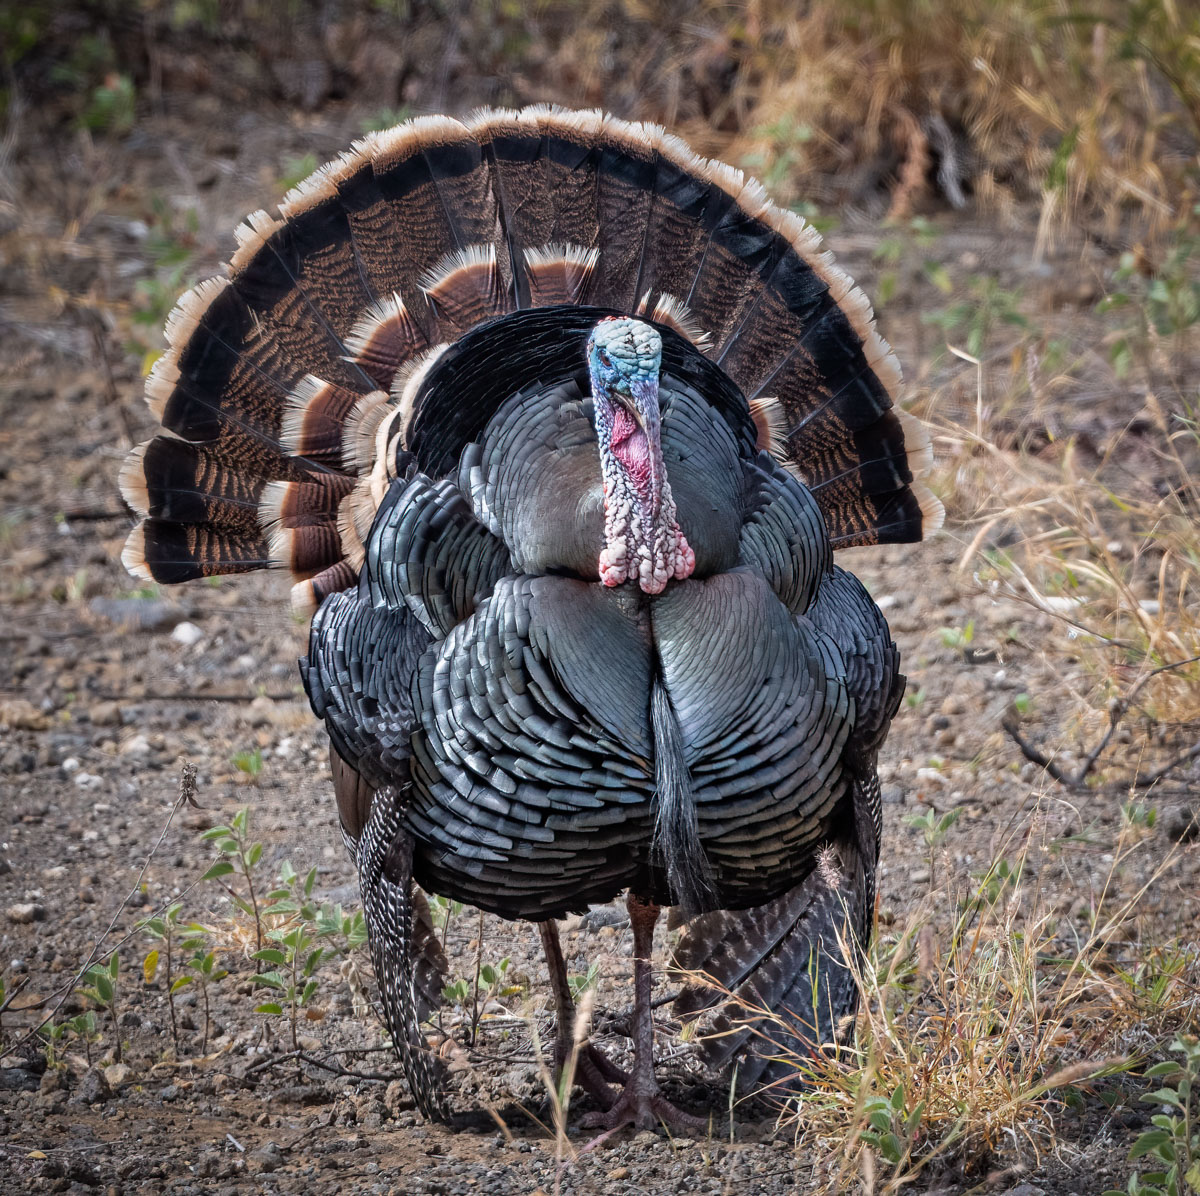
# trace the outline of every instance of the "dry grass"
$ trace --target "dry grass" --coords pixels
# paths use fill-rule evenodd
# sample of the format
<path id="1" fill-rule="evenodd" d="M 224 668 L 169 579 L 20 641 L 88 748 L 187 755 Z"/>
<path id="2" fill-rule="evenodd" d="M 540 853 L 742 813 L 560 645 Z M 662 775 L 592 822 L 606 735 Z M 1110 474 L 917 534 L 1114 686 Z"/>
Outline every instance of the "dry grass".
<path id="1" fill-rule="evenodd" d="M 1085 917 L 1075 917 L 1039 879 L 1045 856 L 1073 849 L 1066 840 L 1020 834 L 1013 856 L 999 855 L 982 876 L 953 878 L 889 928 L 880 927 L 869 957 L 857 971 L 864 998 L 853 1047 L 816 1059 L 792 1059 L 806 1090 L 782 1107 L 780 1126 L 794 1134 L 804 1158 L 830 1160 L 819 1175 L 819 1191 L 891 1194 L 931 1181 L 984 1182 L 990 1168 L 1027 1169 L 1060 1147 L 1055 1122 L 1067 1108 L 1079 1108 L 1108 1087 L 1104 1078 L 1139 1069 L 1169 1034 L 1200 1028 L 1200 954 L 1194 944 L 1151 945 L 1142 938 L 1140 903 L 1177 862 L 1178 848 L 1149 870 L 1136 892 L 1124 892 L 1120 881 L 1150 842 L 1135 821 L 1126 821 L 1113 847 L 1112 863 Z M 775 1020 L 763 1009 L 744 1007 L 744 1016 L 769 1046 Z M 1033 825 L 1046 825 L 1039 810 Z"/>

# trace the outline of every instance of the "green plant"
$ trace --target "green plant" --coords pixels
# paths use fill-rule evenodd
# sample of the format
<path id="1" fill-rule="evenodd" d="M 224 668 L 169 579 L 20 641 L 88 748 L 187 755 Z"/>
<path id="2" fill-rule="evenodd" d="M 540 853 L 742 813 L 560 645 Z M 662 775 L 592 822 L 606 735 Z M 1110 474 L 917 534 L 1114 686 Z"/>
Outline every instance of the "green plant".
<path id="1" fill-rule="evenodd" d="M 85 971 L 82 978 L 85 983 L 76 990 L 80 995 L 92 1001 L 102 1009 L 107 1011 L 112 1022 L 114 1038 L 114 1060 L 121 1062 L 122 1052 L 118 1021 L 118 983 L 120 971 L 120 953 L 114 952 L 107 962 L 94 964 Z"/>
<path id="2" fill-rule="evenodd" d="M 268 937 L 274 945 L 255 952 L 254 959 L 271 967 L 255 977 L 255 984 L 275 991 L 279 999 L 260 1003 L 255 1011 L 278 1016 L 288 1015 L 292 1048 L 299 1050 L 297 1028 L 300 1012 L 309 1009 L 319 987 L 317 968 L 322 962 L 348 955 L 367 941 L 366 925 L 361 910 L 348 915 L 340 904 L 317 904 L 312 897 L 317 874 L 314 866 L 302 878 L 286 859 L 280 866 L 277 886 L 267 893 L 263 917 L 283 922 L 268 929 Z"/>
<path id="3" fill-rule="evenodd" d="M 1140 361 L 1150 383 L 1157 379 L 1153 353 L 1155 341 L 1167 341 L 1174 352 L 1174 366 L 1182 367 L 1185 336 L 1200 319 L 1200 234 L 1179 230 L 1159 267 L 1148 273 L 1136 254 L 1129 252 L 1123 253 L 1113 276 L 1113 289 L 1096 305 L 1099 312 L 1123 311 L 1131 317 L 1109 348 L 1110 361 L 1118 377 L 1125 377 L 1136 362 Z M 1200 216 L 1200 205 L 1196 205 L 1192 217 Z"/>
<path id="4" fill-rule="evenodd" d="M 195 923 L 189 927 L 189 936 L 182 944 L 184 951 L 191 951 L 191 956 L 184 961 L 188 972 L 178 977 L 174 983 L 173 992 L 194 983 L 200 988 L 204 1017 L 204 1025 L 201 1051 L 202 1055 L 207 1053 L 211 1024 L 211 1010 L 209 990 L 212 985 L 218 983 L 228 975 L 228 971 L 219 964 L 215 951 L 206 948 L 208 929 Z"/>
<path id="5" fill-rule="evenodd" d="M 1157 819 L 1157 812 L 1155 808 L 1147 803 L 1140 801 L 1132 801 L 1123 804 L 1121 808 L 1122 822 L 1128 826 L 1139 827 L 1149 830 L 1155 826 Z"/>
<path id="6" fill-rule="evenodd" d="M 1005 289 L 996 278 L 990 275 L 974 275 L 967 282 L 968 298 L 941 311 L 927 314 L 924 318 L 926 322 L 940 329 L 948 342 L 962 338 L 966 350 L 974 358 L 981 358 L 997 325 L 1006 325 L 1027 331 L 1030 323 L 1020 310 L 1020 291 Z M 939 278 L 930 278 L 941 289 Z"/>
<path id="7" fill-rule="evenodd" d="M 58 1054 L 58 1046 L 66 1040 L 68 1035 L 83 1045 L 88 1066 L 92 1064 L 92 1046 L 99 1038 L 96 1016 L 94 1010 L 87 1010 L 61 1023 L 48 1023 L 44 1030 L 46 1037 L 46 1060 L 48 1068 L 58 1068 L 61 1064 Z"/>
<path id="8" fill-rule="evenodd" d="M 80 124 L 88 130 L 105 133 L 122 134 L 129 132 L 134 123 L 136 100 L 136 91 L 133 80 L 127 73 L 111 72 L 93 89 L 87 106 L 80 117 Z"/>
<path id="9" fill-rule="evenodd" d="M 568 978 L 568 985 L 573 1000 L 578 1002 L 585 992 L 594 989 L 598 982 L 601 972 L 600 966 L 598 962 L 591 963 L 586 973 L 570 974 Z"/>
<path id="10" fill-rule="evenodd" d="M 317 156 L 311 152 L 300 156 L 294 156 L 286 159 L 283 166 L 283 171 L 277 182 L 278 188 L 286 192 L 290 190 L 315 172 L 318 166 Z"/>
<path id="11" fill-rule="evenodd" d="M 141 929 L 152 938 L 162 943 L 162 948 L 152 948 L 143 959 L 143 976 L 146 984 L 151 984 L 155 979 L 160 963 L 163 963 L 165 987 L 167 993 L 173 1045 L 177 1056 L 179 1047 L 178 1028 L 174 1000 L 179 978 L 175 971 L 174 951 L 177 936 L 180 930 L 178 919 L 182 908 L 182 902 L 174 902 L 161 914 L 144 919 L 139 925 Z"/>
<path id="12" fill-rule="evenodd" d="M 1145 1076 L 1166 1081 L 1164 1086 L 1141 1097 L 1143 1102 L 1169 1109 L 1151 1116 L 1153 1128 L 1139 1136 L 1129 1154 L 1130 1162 L 1145 1157 L 1161 1165 L 1160 1169 L 1130 1175 L 1126 1191 L 1110 1190 L 1104 1196 L 1184 1196 L 1188 1193 L 1200 1193 L 1200 1110 L 1195 1105 L 1200 1089 L 1200 1040 L 1178 1034 L 1167 1049 L 1182 1056 L 1181 1061 L 1163 1061 L 1149 1068 Z"/>
<path id="13" fill-rule="evenodd" d="M 975 623 L 972 618 L 962 628 L 948 627 L 939 628 L 938 635 L 943 645 L 958 651 L 966 656 L 974 641 L 975 631 Z"/>
<path id="14" fill-rule="evenodd" d="M 413 115 L 413 110 L 409 105 L 403 104 L 398 107 L 386 107 L 379 109 L 359 122 L 360 131 L 364 134 L 389 129 L 406 121 Z"/>
<path id="15" fill-rule="evenodd" d="M 251 841 L 249 829 L 249 807 L 241 807 L 228 825 L 211 828 L 201 835 L 202 842 L 214 842 L 221 857 L 203 874 L 202 880 L 215 880 L 222 886 L 237 909 L 253 919 L 256 949 L 262 951 L 264 926 L 254 883 L 254 873 L 262 855 L 263 847 L 261 842 Z M 225 878 L 241 876 L 246 892 L 244 897 Z"/>
<path id="16" fill-rule="evenodd" d="M 867 1097 L 864 1103 L 866 1127 L 860 1131 L 860 1141 L 878 1151 L 883 1160 L 895 1167 L 901 1166 L 909 1157 L 920 1132 L 926 1101 L 918 1101 L 908 1109 L 904 1084 L 897 1084 L 889 1096 L 877 1093 Z"/>
<path id="17" fill-rule="evenodd" d="M 237 753 L 230 759 L 236 769 L 247 777 L 251 783 L 257 783 L 263 769 L 263 758 L 261 749 L 257 748 Z"/>

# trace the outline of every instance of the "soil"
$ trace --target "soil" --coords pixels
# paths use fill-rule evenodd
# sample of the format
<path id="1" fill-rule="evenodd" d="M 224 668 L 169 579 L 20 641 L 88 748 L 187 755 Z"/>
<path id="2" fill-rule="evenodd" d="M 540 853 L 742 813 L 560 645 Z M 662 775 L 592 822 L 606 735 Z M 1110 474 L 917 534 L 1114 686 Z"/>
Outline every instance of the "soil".
<path id="1" fill-rule="evenodd" d="M 310 151 L 324 161 L 360 132 L 354 112 L 224 114 L 202 96 L 104 145 L 73 134 L 53 153 L 21 159 L 15 219 L 3 241 L 9 275 L 0 285 L 0 603 L 0 969 L 15 1000 L 4 1014 L 0 1094 L 0 1189 L 7 1192 L 181 1192 L 632 1193 L 698 1192 L 756 1196 L 805 1190 L 825 1173 L 838 1144 L 801 1142 L 762 1107 L 740 1106 L 694 1080 L 663 1008 L 659 1067 L 684 1105 L 715 1115 L 711 1136 L 691 1141 L 627 1132 L 584 1154 L 587 1130 L 556 1141 L 531 1039 L 550 1040 L 549 996 L 534 928 L 482 920 L 482 961 L 509 959 L 511 994 L 488 1006 L 478 1051 L 455 1053 L 457 1128 L 421 1123 L 373 1015 L 355 1015 L 355 993 L 336 967 L 322 969 L 313 1015 L 299 1030 L 314 1056 L 370 1079 L 296 1066 L 283 1020 L 256 1013 L 248 928 L 214 883 L 198 881 L 214 854 L 199 834 L 248 805 L 267 878 L 287 859 L 302 873 L 316 866 L 315 898 L 356 907 L 355 873 L 337 835 L 323 730 L 309 712 L 295 671 L 307 630 L 289 616 L 283 579 L 264 575 L 147 594 L 123 570 L 119 556 L 130 522 L 115 485 L 123 455 L 153 427 L 140 396 L 139 359 L 125 347 L 139 282 L 157 277 L 148 238 L 151 195 L 198 214 L 186 234 L 194 272 L 203 277 L 233 250 L 231 230 L 241 215 L 277 197 L 283 161 Z M 845 554 L 884 608 L 903 651 L 910 695 L 882 756 L 887 819 L 879 886 L 881 928 L 891 925 L 947 875 L 967 876 L 1021 835 L 1088 836 L 1086 846 L 1037 860 L 1042 887 L 1069 922 L 1082 920 L 1108 878 L 1123 796 L 1109 789 L 1068 794 L 1023 758 L 999 725 L 1018 693 L 1036 696 L 1040 740 L 1080 753 L 1056 696 L 1085 690 L 1084 666 L 1046 648 L 1065 628 L 1021 603 L 984 593 L 958 562 L 973 534 L 952 506 L 948 530 L 926 545 Z M 1113 255 L 1102 247 L 1063 241 L 1037 266 L 1030 255 L 1036 211 L 998 219 L 932 213 L 938 237 L 925 253 L 957 278 L 985 272 L 1024 289 L 1035 314 L 1083 341 L 1103 334 L 1091 309 Z M 1002 1149 L 969 1177 L 931 1170 L 913 1190 L 1083 1196 L 1125 1183 L 1127 1149 L 1145 1117 L 1118 1092 L 1113 1109 L 1095 1101 L 1059 1119 L 1059 1149 L 1037 1157 Z M 215 987 L 206 1051 L 203 1008 L 194 986 L 178 994 L 179 1046 L 173 1047 L 163 977 L 143 983 L 141 918 L 177 898 L 187 919 L 211 925 L 230 976 Z M 102 1017 L 92 1067 L 74 1042 L 54 1069 L 29 1033 L 65 994 L 57 1021 L 83 1008 L 71 983 L 96 943 L 103 955 L 122 942 L 118 1015 L 124 1070 L 110 1071 L 113 1032 Z M 1173 796 L 1146 848 L 1115 880 L 1131 895 L 1170 850 L 1174 862 L 1142 899 L 1146 930 L 1168 938 L 1198 924 L 1200 847 L 1176 845 L 1166 827 L 1197 800 L 1184 789 Z M 573 974 L 598 964 L 596 1037 L 620 1061 L 629 1044 L 620 1032 L 630 993 L 630 933 L 618 906 L 569 925 L 564 944 Z M 883 327 L 919 388 L 973 403 L 974 371 L 953 359 L 930 364 L 935 333 L 920 322 L 921 302 L 898 297 L 888 306 Z M 1104 403 L 1066 394 L 1054 409 L 1062 428 L 1100 436 L 1138 412 L 1144 399 L 1108 381 Z M 828 238 L 841 263 L 871 292 L 881 227 L 848 215 Z M 473 910 L 453 916 L 447 938 L 455 976 L 473 977 L 481 924 Z M 930 809 L 962 812 L 942 851 L 933 857 L 903 816 Z M 182 760 L 197 770 L 197 803 L 176 809 Z M 939 629 L 974 624 L 970 651 L 945 643 Z M 470 1035 L 469 1010 L 445 1018 L 458 1040 Z M 232 762 L 258 750 L 262 764 L 253 777 Z"/>

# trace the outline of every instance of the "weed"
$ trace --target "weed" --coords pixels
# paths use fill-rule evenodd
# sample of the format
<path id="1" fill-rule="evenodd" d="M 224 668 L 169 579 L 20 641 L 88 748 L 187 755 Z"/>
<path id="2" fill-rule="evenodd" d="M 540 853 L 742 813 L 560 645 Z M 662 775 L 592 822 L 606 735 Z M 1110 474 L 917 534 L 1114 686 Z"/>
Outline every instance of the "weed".
<path id="1" fill-rule="evenodd" d="M 309 1012 L 320 985 L 316 972 L 321 963 L 347 954 L 366 942 L 366 926 L 361 912 L 346 914 L 340 905 L 317 905 L 312 898 L 317 872 L 314 866 L 302 879 L 287 860 L 280 867 L 278 886 L 267 894 L 264 916 L 281 922 L 268 930 L 268 938 L 274 944 L 253 953 L 256 961 L 270 965 L 270 969 L 255 976 L 255 984 L 272 990 L 278 999 L 260 1003 L 255 1011 L 277 1016 L 287 1016 L 293 1050 L 299 1050 L 297 1026 L 300 1015 Z"/>
<path id="2" fill-rule="evenodd" d="M 182 909 L 182 902 L 174 902 L 160 915 L 153 916 L 140 922 L 140 928 L 152 938 L 162 943 L 162 947 L 150 949 L 143 961 L 143 975 L 146 985 L 154 982 L 161 961 L 164 971 L 164 981 L 167 994 L 173 1044 L 177 1057 L 179 1048 L 178 1028 L 174 1000 L 177 976 L 174 953 L 180 931 L 179 916 Z"/>
<path id="3" fill-rule="evenodd" d="M 72 1041 L 82 1044 L 88 1066 L 92 1065 L 92 1047 L 100 1038 L 95 1012 L 91 1010 L 85 1010 L 79 1014 L 60 1023 L 49 1022 L 43 1030 L 46 1042 L 46 1062 L 48 1068 L 56 1069 L 63 1065 L 59 1053 L 60 1045 Z"/>
<path id="4" fill-rule="evenodd" d="M 988 275 L 974 275 L 968 281 L 967 288 L 969 297 L 941 311 L 925 315 L 926 322 L 940 329 L 948 343 L 961 340 L 969 354 L 975 358 L 981 358 L 990 347 L 993 334 L 998 326 L 1005 325 L 1028 332 L 1029 322 L 1020 309 L 1020 292 L 1004 288 L 995 277 Z M 931 280 L 938 286 L 939 280 L 935 275 Z"/>
<path id="5" fill-rule="evenodd" d="M 1163 1061 L 1147 1069 L 1145 1076 L 1165 1081 L 1164 1086 L 1141 1097 L 1142 1101 L 1160 1107 L 1161 1111 L 1150 1118 L 1154 1128 L 1140 1135 L 1129 1152 L 1130 1162 L 1145 1157 L 1164 1167 L 1139 1174 L 1131 1173 L 1126 1191 L 1109 1190 L 1104 1196 L 1184 1196 L 1188 1193 L 1200 1193 L 1200 1108 L 1196 1104 L 1200 1091 L 1200 1040 L 1180 1035 L 1174 1038 L 1168 1049 L 1182 1057 L 1180 1061 Z"/>
<path id="6" fill-rule="evenodd" d="M 249 749 L 237 753 L 231 758 L 231 762 L 237 770 L 245 776 L 250 783 L 257 784 L 263 768 L 263 756 L 260 748 Z"/>
<path id="7" fill-rule="evenodd" d="M 77 990 L 80 995 L 92 1001 L 103 1010 L 107 1011 L 112 1024 L 114 1043 L 113 1050 L 115 1061 L 121 1062 L 122 1052 L 118 1020 L 118 983 L 120 971 L 120 956 L 115 951 L 106 963 L 97 963 L 88 968 L 82 978 L 84 982 Z"/>
<path id="8" fill-rule="evenodd" d="M 222 886 L 237 909 L 253 918 L 256 952 L 263 949 L 264 926 L 254 882 L 254 873 L 262 855 L 263 847 L 261 842 L 251 841 L 249 834 L 249 808 L 243 807 L 237 811 L 228 827 L 221 826 L 205 831 L 201 837 L 204 842 L 214 843 L 221 857 L 204 873 L 202 880 L 215 880 Z M 225 878 L 239 876 L 245 888 L 245 896 L 238 892 Z"/>

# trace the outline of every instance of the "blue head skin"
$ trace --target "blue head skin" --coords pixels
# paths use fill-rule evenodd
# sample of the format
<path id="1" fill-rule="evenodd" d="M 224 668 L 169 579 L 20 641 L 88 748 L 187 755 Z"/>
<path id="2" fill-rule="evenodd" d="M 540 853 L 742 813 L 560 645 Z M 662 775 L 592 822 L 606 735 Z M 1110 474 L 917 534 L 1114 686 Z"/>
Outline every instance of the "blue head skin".
<path id="1" fill-rule="evenodd" d="M 650 325 L 631 317 L 610 317 L 598 323 L 588 341 L 587 353 L 604 485 L 607 541 L 599 560 L 600 579 L 612 587 L 634 578 L 646 593 L 660 593 L 669 580 L 687 578 L 694 567 L 694 556 L 679 528 L 662 457 L 659 394 L 662 345 L 660 334 Z"/>

